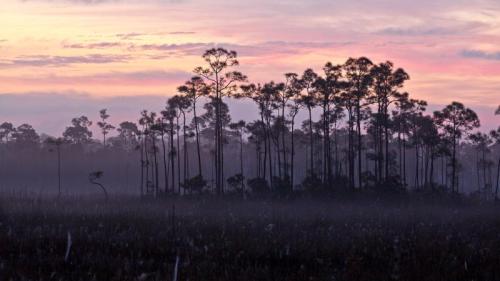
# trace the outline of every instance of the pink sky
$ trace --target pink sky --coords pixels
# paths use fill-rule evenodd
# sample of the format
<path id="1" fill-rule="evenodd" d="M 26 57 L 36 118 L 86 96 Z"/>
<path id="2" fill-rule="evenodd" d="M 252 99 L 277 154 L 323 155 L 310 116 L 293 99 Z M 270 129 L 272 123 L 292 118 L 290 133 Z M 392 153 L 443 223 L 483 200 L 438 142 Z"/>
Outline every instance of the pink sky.
<path id="1" fill-rule="evenodd" d="M 67 120 L 49 123 L 57 117 L 56 112 L 65 112 L 64 117 L 81 114 L 90 114 L 100 106 L 107 107 L 119 117 L 134 119 L 138 111 L 154 104 L 162 98 L 175 93 L 175 88 L 191 75 L 193 68 L 202 62 L 200 56 L 205 49 L 214 46 L 221 46 L 236 50 L 240 54 L 241 70 L 253 81 L 280 80 L 285 72 L 301 72 L 310 66 L 318 71 L 325 62 L 343 63 L 348 57 L 366 56 L 377 62 L 392 60 L 397 67 L 402 67 L 412 76 L 405 89 L 414 97 L 424 99 L 437 106 L 458 100 L 479 111 L 485 125 L 492 128 L 500 123 L 491 113 L 500 100 L 500 2 L 496 0 L 467 1 L 463 0 L 420 1 L 398 0 L 347 1 L 315 0 L 237 1 L 203 0 L 3 0 L 0 9 L 0 120 L 36 123 L 40 131 L 55 133 L 62 131 Z M 57 98 L 80 106 L 65 108 L 65 104 L 32 110 L 43 102 L 50 103 Z M 134 104 L 120 107 L 124 96 L 133 97 Z M 159 104 L 152 110 L 158 110 L 163 104 Z"/>

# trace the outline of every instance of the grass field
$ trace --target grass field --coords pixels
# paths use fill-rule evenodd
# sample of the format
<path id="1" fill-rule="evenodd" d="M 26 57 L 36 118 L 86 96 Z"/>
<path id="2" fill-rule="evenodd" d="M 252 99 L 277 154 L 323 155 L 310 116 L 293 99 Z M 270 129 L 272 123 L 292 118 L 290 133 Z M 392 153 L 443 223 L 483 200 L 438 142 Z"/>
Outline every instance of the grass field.
<path id="1" fill-rule="evenodd" d="M 485 206 L 448 204 L 444 205 L 407 202 L 398 204 L 366 201 L 328 201 L 299 199 L 292 201 L 250 201 L 211 199 L 167 199 L 159 201 L 130 198 L 115 199 L 107 203 L 89 198 L 75 198 L 56 201 L 3 198 L 0 221 L 0 280 L 500 280 L 500 209 L 494 206 Z"/>

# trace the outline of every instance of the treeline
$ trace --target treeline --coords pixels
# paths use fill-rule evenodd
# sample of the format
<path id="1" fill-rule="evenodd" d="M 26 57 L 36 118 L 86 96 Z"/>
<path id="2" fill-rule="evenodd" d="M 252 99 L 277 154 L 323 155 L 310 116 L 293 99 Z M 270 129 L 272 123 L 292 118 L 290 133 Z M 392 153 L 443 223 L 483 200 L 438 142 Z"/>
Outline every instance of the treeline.
<path id="1" fill-rule="evenodd" d="M 194 76 L 178 89 L 178 94 L 169 98 L 162 112 L 142 111 L 137 121 L 126 121 L 114 126 L 108 122 L 109 115 L 106 109 L 100 110 L 100 120 L 96 123 L 102 134 L 102 140 L 94 140 L 90 128 L 93 123 L 85 116 L 74 118 L 60 137 L 39 136 L 29 124 L 16 127 L 7 122 L 0 125 L 0 139 L 4 161 L 0 162 L 5 171 L 27 149 L 31 149 L 28 155 L 35 157 L 34 150 L 44 151 L 42 166 L 44 161 L 50 161 L 58 173 L 58 193 L 62 188 L 61 177 L 65 177 L 70 164 L 61 165 L 61 157 L 73 157 L 74 174 L 83 173 L 102 176 L 92 168 L 102 167 L 104 174 L 113 174 L 117 186 L 126 174 L 127 184 L 144 195 L 181 194 L 207 192 L 218 194 L 229 193 L 272 193 L 283 195 L 299 190 L 318 192 L 364 190 L 387 191 L 420 190 L 455 193 L 473 189 L 484 198 L 497 198 L 500 172 L 500 128 L 487 134 L 477 130 L 480 126 L 479 118 L 473 110 L 458 102 L 453 102 L 439 111 L 426 113 L 427 101 L 413 99 L 404 89 L 404 83 L 411 78 L 403 69 L 395 67 L 392 62 L 374 63 L 367 58 L 350 58 L 342 65 L 327 63 L 319 73 L 309 68 L 301 74 L 287 73 L 281 82 L 272 81 L 262 84 L 250 83 L 245 75 L 236 70 L 239 64 L 236 52 L 219 48 L 206 51 L 202 56 L 204 64 L 194 70 Z M 258 109 L 259 119 L 252 121 L 232 121 L 227 101 L 232 98 L 252 100 Z M 76 163 L 89 157 L 89 164 L 83 168 Z M 307 114 L 306 120 L 299 122 L 297 116 L 301 111 Z M 127 170 L 115 171 L 126 163 Z M 21 163 L 19 168 L 25 171 L 28 166 Z M 56 158 L 49 156 L 47 151 L 55 152 Z"/>

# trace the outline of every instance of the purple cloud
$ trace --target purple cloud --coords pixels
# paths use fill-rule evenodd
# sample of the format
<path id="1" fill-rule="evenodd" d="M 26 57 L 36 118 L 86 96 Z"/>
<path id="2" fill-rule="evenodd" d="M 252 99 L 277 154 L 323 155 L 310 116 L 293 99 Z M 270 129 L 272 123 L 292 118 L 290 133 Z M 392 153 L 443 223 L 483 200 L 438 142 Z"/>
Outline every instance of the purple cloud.
<path id="1" fill-rule="evenodd" d="M 122 43 L 116 42 L 96 42 L 98 43 L 84 44 L 63 44 L 63 48 L 76 49 L 96 49 L 111 48 L 118 47 L 122 46 Z"/>
<path id="2" fill-rule="evenodd" d="M 468 58 L 472 58 L 488 60 L 492 60 L 497 61 L 495 60 L 500 60 L 500 52 L 486 52 L 478 50 L 463 50 L 461 53 L 462 56 Z"/>
<path id="3" fill-rule="evenodd" d="M 47 56 L 43 55 L 33 56 L 23 56 L 13 59 L 0 62 L 0 66 L 5 67 L 27 66 L 40 67 L 44 66 L 59 67 L 66 66 L 74 64 L 103 64 L 119 62 L 127 62 L 130 58 L 129 56 L 121 55 L 113 55 L 91 54 L 93 55 L 77 56 Z"/>
<path id="4" fill-rule="evenodd" d="M 135 50 L 139 49 L 149 51 L 159 51 L 166 52 L 166 55 L 154 56 L 152 58 L 164 58 L 170 56 L 201 55 L 205 50 L 216 47 L 221 47 L 237 51 L 241 56 L 251 56 L 275 54 L 279 53 L 296 54 L 308 49 L 315 49 L 332 48 L 338 46 L 344 46 L 354 44 L 352 41 L 334 42 L 296 42 L 274 41 L 273 41 L 245 45 L 244 44 L 222 43 L 197 43 L 175 44 L 154 44 L 134 45 L 130 47 L 130 50 Z"/>

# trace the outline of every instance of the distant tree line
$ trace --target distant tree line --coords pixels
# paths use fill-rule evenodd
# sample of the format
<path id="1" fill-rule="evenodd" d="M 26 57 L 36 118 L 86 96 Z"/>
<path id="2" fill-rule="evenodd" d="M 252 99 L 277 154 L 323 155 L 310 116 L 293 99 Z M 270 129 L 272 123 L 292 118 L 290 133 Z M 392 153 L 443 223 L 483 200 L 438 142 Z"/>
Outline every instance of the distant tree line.
<path id="1" fill-rule="evenodd" d="M 338 65 L 328 62 L 319 73 L 307 68 L 302 74 L 286 73 L 280 82 L 251 83 L 245 75 L 238 71 L 237 53 L 220 48 L 207 50 L 202 56 L 204 64 L 194 70 L 194 76 L 178 88 L 178 93 L 167 100 L 165 108 L 160 112 L 141 111 L 137 122 L 125 121 L 115 126 L 108 122 L 109 115 L 106 109 L 100 110 L 97 125 L 102 135 L 102 141 L 95 140 L 90 129 L 92 122 L 85 116 L 75 117 L 60 137 L 39 136 L 29 124 L 23 124 L 17 127 L 7 122 L 0 125 L 0 141 L 5 153 L 12 153 L 28 147 L 57 152 L 58 186 L 61 193 L 61 149 L 65 147 L 71 153 L 93 153 L 98 160 L 100 154 L 133 155 L 134 166 L 139 192 L 143 195 L 186 194 L 208 192 L 216 194 L 231 193 L 269 193 L 285 195 L 298 190 L 317 192 L 348 192 L 358 190 L 393 191 L 417 190 L 448 193 L 459 193 L 464 180 L 469 186 L 475 178 L 476 195 L 489 199 L 498 197 L 500 162 L 500 128 L 487 134 L 479 131 L 480 121 L 476 113 L 459 102 L 453 102 L 440 110 L 426 115 L 427 101 L 412 99 L 404 89 L 404 83 L 411 78 L 402 68 L 397 68 L 389 61 L 377 64 L 364 57 L 348 59 L 344 64 Z M 259 119 L 251 121 L 232 121 L 227 101 L 232 98 L 250 100 L 257 106 Z M 301 123 L 296 120 L 300 110 L 308 117 Z M 500 108 L 494 113 L 500 115 Z"/>

